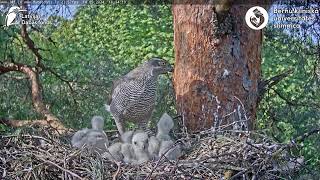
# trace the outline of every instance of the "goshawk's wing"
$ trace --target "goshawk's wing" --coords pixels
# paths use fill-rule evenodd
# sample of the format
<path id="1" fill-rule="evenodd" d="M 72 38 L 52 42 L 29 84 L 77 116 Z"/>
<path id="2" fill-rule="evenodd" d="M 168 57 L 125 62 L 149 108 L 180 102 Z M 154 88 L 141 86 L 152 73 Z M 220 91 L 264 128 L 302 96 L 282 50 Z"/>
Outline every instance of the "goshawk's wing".
<path id="1" fill-rule="evenodd" d="M 110 105 L 114 94 L 115 96 L 118 93 L 120 86 L 125 86 L 129 83 L 133 81 L 136 81 L 141 74 L 142 72 L 143 74 L 143 69 L 140 67 L 138 67 L 132 70 L 128 73 L 125 75 L 114 80 L 113 80 L 111 89 L 110 93 L 108 97 L 107 104 L 109 104 Z"/>

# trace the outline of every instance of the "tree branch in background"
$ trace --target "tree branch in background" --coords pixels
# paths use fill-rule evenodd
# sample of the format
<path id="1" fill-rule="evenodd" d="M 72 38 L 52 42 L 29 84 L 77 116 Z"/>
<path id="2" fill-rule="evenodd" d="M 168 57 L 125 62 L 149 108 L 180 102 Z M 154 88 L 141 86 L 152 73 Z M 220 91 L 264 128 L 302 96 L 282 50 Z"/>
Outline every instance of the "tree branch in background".
<path id="1" fill-rule="evenodd" d="M 316 128 L 318 129 L 314 129 L 299 136 L 293 139 L 292 142 L 302 142 L 307 138 L 310 136 L 318 133 L 319 135 L 320 129 L 320 128 Z"/>
<path id="2" fill-rule="evenodd" d="M 41 64 L 42 57 L 38 50 L 39 50 L 35 45 L 35 44 L 31 38 L 30 38 L 28 33 L 27 30 L 27 25 L 25 24 L 21 24 L 21 36 L 23 39 L 28 48 L 30 49 L 35 56 L 35 60 L 36 60 L 37 67 L 39 67 L 43 68 L 42 62 Z M 27 6 L 24 2 L 23 0 L 22 0 L 21 4 L 23 9 L 27 10 Z M 22 11 L 23 16 L 26 16 L 28 13 L 28 11 Z"/>
<path id="3" fill-rule="evenodd" d="M 297 146 L 296 144 L 298 141 L 298 143 L 302 142 L 307 138 L 311 136 L 311 135 L 318 134 L 320 133 L 320 128 L 318 128 L 313 130 L 312 130 L 301 135 L 296 137 L 297 138 L 292 139 L 290 143 L 286 144 L 280 148 L 275 152 L 271 155 L 274 156 L 279 155 L 281 152 L 287 148 L 289 148 Z"/>
<path id="4" fill-rule="evenodd" d="M 277 95 L 289 105 L 292 106 L 298 106 L 309 107 L 313 107 L 320 108 L 320 105 L 316 103 L 312 102 L 307 102 L 301 103 L 293 101 L 281 94 L 280 92 L 273 88 L 271 88 Z"/>
<path id="5" fill-rule="evenodd" d="M 70 85 L 71 81 L 67 80 L 60 75 L 56 72 L 49 68 L 44 66 L 44 65 L 42 62 L 43 58 L 39 52 L 40 49 L 41 51 L 41 48 L 36 47 L 35 43 L 34 42 L 30 37 L 27 31 L 27 26 L 26 24 L 22 24 L 21 27 L 21 36 L 28 47 L 33 53 L 35 55 L 36 65 L 37 67 L 41 68 L 41 71 L 45 71 L 46 70 L 53 74 L 55 76 L 60 80 L 66 83 L 68 86 L 72 94 L 74 94 L 74 91 L 72 86 L 71 83 Z M 22 0 L 22 7 L 27 10 L 26 4 Z M 23 11 L 21 12 L 25 14 L 24 15 L 28 13 L 28 11 Z M 33 28 L 31 29 L 35 29 L 37 30 L 36 31 L 40 33 L 40 30 Z M 73 99 L 76 105 L 77 103 L 76 101 L 73 97 Z"/>
<path id="6" fill-rule="evenodd" d="M 45 67 L 45 70 L 49 71 L 51 73 L 56 77 L 63 82 L 65 82 L 68 86 L 71 92 L 71 94 L 73 94 L 74 96 L 75 92 L 71 84 L 71 82 L 74 82 L 70 80 L 68 80 L 64 78 L 56 72 L 50 68 Z M 78 104 L 75 98 L 73 97 L 72 96 L 74 103 L 77 105 Z"/>
<path id="7" fill-rule="evenodd" d="M 258 99 L 258 103 L 262 100 L 267 90 L 270 89 L 277 84 L 282 80 L 287 77 L 291 74 L 293 73 L 293 69 L 290 69 L 282 73 L 270 78 L 266 80 L 260 80 L 260 82 L 258 84 L 258 94 L 259 92 Z"/>
<path id="8" fill-rule="evenodd" d="M 0 66 L 0 74 L 3 74 L 11 71 L 15 71 L 23 73 L 27 76 L 30 82 L 31 86 L 31 96 L 34 109 L 35 108 L 36 112 L 42 115 L 46 118 L 47 122 L 47 124 L 49 124 L 60 132 L 67 130 L 59 121 L 59 119 L 50 112 L 47 108 L 43 101 L 39 79 L 39 74 L 35 71 L 34 71 L 32 67 L 24 64 L 16 63 L 5 63 Z"/>
<path id="9" fill-rule="evenodd" d="M 72 93 L 74 92 L 70 82 L 61 77 L 60 75 L 49 68 L 46 68 L 42 63 L 43 58 L 39 52 L 39 48 L 37 48 L 33 40 L 29 36 L 27 29 L 26 24 L 21 24 L 21 36 L 23 41 L 35 56 L 36 65 L 35 67 L 25 64 L 17 63 L 12 60 L 1 60 L 0 67 L 0 75 L 10 72 L 20 72 L 24 74 L 28 79 L 30 83 L 31 88 L 31 97 L 33 106 L 36 112 L 44 116 L 46 120 L 24 121 L 15 121 L 9 120 L 3 123 L 9 126 L 14 127 L 19 127 L 33 124 L 46 125 L 51 127 L 56 130 L 60 134 L 69 131 L 69 129 L 65 128 L 63 124 L 59 120 L 56 116 L 52 114 L 43 101 L 41 83 L 39 79 L 39 75 L 40 71 L 47 70 L 51 73 L 58 77 L 61 81 L 66 82 Z"/>
<path id="10" fill-rule="evenodd" d="M 27 31 L 27 25 L 22 23 L 21 28 L 21 36 L 24 42 L 34 55 L 35 57 L 36 66 L 34 67 L 24 64 L 18 63 L 5 61 L 1 61 L 0 70 L 0 75 L 9 72 L 13 71 L 20 72 L 26 75 L 29 80 L 31 87 L 31 97 L 33 106 L 36 112 L 44 116 L 46 122 L 43 122 L 43 120 L 34 121 L 8 121 L 7 125 L 10 125 L 14 127 L 18 127 L 32 124 L 36 124 L 49 125 L 60 133 L 68 131 L 59 120 L 56 116 L 52 114 L 43 101 L 41 83 L 39 79 L 39 73 L 44 70 L 47 70 L 54 75 L 59 79 L 64 82 L 66 82 L 70 89 L 72 93 L 74 92 L 70 82 L 61 77 L 60 75 L 49 68 L 46 68 L 42 62 L 43 58 L 39 51 L 40 49 L 36 47 L 35 43 L 30 37 Z M 22 9 L 27 10 L 27 5 L 22 0 L 21 5 Z M 28 11 L 22 11 L 23 15 L 27 15 Z"/>
<path id="11" fill-rule="evenodd" d="M 57 42 L 54 41 L 50 36 L 48 37 L 45 35 L 44 34 L 41 30 L 31 25 L 30 24 L 31 29 L 39 33 L 43 38 L 47 40 L 55 46 L 56 46 Z"/>

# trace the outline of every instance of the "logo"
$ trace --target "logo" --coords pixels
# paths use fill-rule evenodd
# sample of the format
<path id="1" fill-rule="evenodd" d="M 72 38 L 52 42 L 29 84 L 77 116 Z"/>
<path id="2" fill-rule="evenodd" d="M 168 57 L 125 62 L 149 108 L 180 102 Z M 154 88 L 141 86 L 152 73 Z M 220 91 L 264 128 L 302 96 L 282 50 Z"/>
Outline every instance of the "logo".
<path id="1" fill-rule="evenodd" d="M 255 7 L 250 8 L 247 12 L 245 16 L 245 20 L 247 24 L 250 28 L 255 30 L 259 30 L 263 28 L 267 25 L 268 21 L 268 15 L 267 11 L 263 8 L 259 6 L 255 6 Z"/>
<path id="2" fill-rule="evenodd" d="M 18 16 L 21 11 L 27 11 L 25 10 L 21 10 L 18 6 L 14 6 L 10 8 L 6 16 L 5 25 L 5 26 L 9 27 L 10 25 L 17 24 L 15 20 L 16 20 Z"/>
<path id="3" fill-rule="evenodd" d="M 33 24 L 42 25 L 52 23 L 45 20 L 47 19 L 41 17 L 38 13 L 32 12 L 28 12 L 28 11 L 17 6 L 14 6 L 10 8 L 6 16 L 5 22 L 5 26 L 8 27 L 11 25 L 20 24 Z M 23 12 L 25 13 L 20 13 Z"/>

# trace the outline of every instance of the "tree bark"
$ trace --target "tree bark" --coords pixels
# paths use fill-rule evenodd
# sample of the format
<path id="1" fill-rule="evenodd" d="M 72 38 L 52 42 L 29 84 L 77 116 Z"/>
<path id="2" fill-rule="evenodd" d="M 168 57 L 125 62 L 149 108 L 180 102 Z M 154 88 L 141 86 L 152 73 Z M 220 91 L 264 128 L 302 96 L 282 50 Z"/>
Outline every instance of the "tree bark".
<path id="1" fill-rule="evenodd" d="M 229 11 L 221 15 L 216 13 L 214 4 L 203 4 L 175 3 L 173 7 L 174 23 L 175 70 L 174 73 L 174 86 L 176 94 L 177 109 L 179 114 L 181 114 L 184 124 L 188 130 L 196 131 L 214 127 L 217 130 L 231 129 L 244 130 L 250 130 L 254 128 L 257 105 L 258 91 L 258 83 L 261 71 L 261 54 L 262 32 L 250 29 L 244 21 L 246 12 L 253 4 L 247 5 L 243 4 L 239 5 L 233 5 Z"/>

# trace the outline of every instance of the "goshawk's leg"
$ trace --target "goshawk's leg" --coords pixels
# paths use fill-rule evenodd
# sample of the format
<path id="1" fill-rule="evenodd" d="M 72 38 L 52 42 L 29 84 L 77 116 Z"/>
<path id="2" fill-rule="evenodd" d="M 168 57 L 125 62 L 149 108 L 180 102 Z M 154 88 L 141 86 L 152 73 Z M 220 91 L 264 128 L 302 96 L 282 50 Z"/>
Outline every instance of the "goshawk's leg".
<path id="1" fill-rule="evenodd" d="M 120 135 L 124 135 L 123 134 L 125 131 L 124 125 L 122 120 L 120 120 L 122 119 L 116 116 L 112 117 L 114 118 L 117 128 L 120 134 Z"/>
<path id="2" fill-rule="evenodd" d="M 149 121 L 142 121 L 137 124 L 138 125 L 138 129 L 145 131 L 148 135 L 152 135 L 153 133 L 149 127 L 148 125 Z"/>

